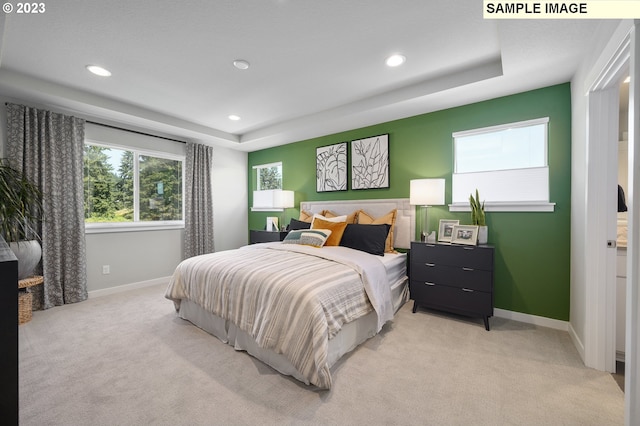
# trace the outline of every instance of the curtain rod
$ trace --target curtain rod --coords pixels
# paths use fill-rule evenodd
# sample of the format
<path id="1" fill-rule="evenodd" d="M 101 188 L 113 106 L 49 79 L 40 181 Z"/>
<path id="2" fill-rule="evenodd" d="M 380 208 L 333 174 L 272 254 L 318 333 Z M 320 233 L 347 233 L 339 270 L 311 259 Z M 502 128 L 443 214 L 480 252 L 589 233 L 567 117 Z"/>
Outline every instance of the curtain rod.
<path id="1" fill-rule="evenodd" d="M 114 129 L 119 130 L 126 131 L 146 136 L 154 137 L 170 141 L 186 144 L 186 141 L 179 140 L 167 137 L 155 135 L 148 133 L 143 132 L 119 127 L 102 123 L 96 122 L 89 120 L 85 120 L 86 123 L 97 125 Z M 5 106 L 7 106 L 12 102 L 5 102 Z M 20 104 L 15 104 L 18 105 Z"/>
<path id="2" fill-rule="evenodd" d="M 133 133 L 162 139 L 180 143 L 185 144 L 187 142 L 167 137 L 155 135 L 148 133 L 119 127 L 102 123 L 92 121 L 88 120 L 84 120 L 88 123 L 101 126 L 118 130 L 121 130 Z"/>

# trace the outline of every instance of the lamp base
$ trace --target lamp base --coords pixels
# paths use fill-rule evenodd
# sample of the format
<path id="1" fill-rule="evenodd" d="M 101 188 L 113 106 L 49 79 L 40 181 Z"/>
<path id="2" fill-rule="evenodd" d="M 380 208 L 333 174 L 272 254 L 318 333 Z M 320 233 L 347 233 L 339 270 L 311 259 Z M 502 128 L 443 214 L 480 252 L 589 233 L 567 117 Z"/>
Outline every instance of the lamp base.
<path id="1" fill-rule="evenodd" d="M 421 242 L 434 243 L 436 243 L 436 233 L 437 232 L 433 231 L 432 232 L 428 234 L 424 232 L 421 232 L 420 239 Z"/>

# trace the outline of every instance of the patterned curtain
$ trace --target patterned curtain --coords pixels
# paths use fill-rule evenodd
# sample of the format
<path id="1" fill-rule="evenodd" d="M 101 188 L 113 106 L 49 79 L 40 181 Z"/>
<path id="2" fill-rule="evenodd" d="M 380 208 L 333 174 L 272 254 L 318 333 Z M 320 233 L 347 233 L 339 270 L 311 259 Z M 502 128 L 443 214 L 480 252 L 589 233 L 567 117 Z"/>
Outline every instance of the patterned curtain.
<path id="1" fill-rule="evenodd" d="M 188 258 L 194 256 L 214 252 L 213 227 L 213 207 L 211 177 L 211 171 L 213 163 L 213 147 L 187 142 L 186 147 L 185 190 L 185 238 L 184 257 Z"/>
<path id="2" fill-rule="evenodd" d="M 47 309 L 54 306 L 87 300 L 86 254 L 83 196 L 83 170 L 84 120 L 43 110 L 7 103 L 7 155 L 13 167 L 23 172 L 30 180 L 38 185 L 43 194 L 43 208 L 44 218 L 40 234 L 42 238 L 42 274 L 44 278 L 44 286 L 34 286 L 33 309 Z"/>

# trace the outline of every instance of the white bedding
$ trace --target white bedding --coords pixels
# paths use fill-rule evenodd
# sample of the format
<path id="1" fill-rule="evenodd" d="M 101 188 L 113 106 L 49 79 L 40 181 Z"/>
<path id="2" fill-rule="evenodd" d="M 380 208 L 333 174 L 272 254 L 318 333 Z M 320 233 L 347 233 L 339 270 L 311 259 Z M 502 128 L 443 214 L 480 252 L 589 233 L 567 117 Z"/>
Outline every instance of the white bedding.
<path id="1" fill-rule="evenodd" d="M 406 301 L 405 255 L 374 256 L 343 247 L 329 247 L 317 248 L 277 243 L 269 243 L 249 246 L 230 252 L 222 252 L 188 259 L 179 265 L 166 292 L 167 298 L 173 300 L 182 317 L 186 318 L 239 349 L 246 350 L 280 371 L 322 388 L 331 388 L 330 367 L 340 356 L 363 340 L 362 334 L 346 339 L 344 343 L 330 346 L 329 342 L 358 317 L 366 318 L 370 324 L 365 339 L 379 331 L 386 321 L 392 318 L 400 300 Z M 252 266 L 248 277 L 237 279 L 248 264 Z M 314 297 L 297 292 L 298 286 L 310 289 Z M 240 256 L 241 264 L 233 263 L 230 258 Z M 315 296 L 327 296 L 329 290 L 333 293 L 325 299 L 315 300 Z M 227 264 L 222 272 L 216 270 L 216 265 Z M 235 301 L 230 296 L 235 293 L 240 298 Z M 276 287 L 269 290 L 265 282 Z M 391 284 L 395 287 L 392 301 Z M 327 283 L 326 276 L 334 276 Z M 335 342 L 345 339 L 340 335 Z M 280 311 L 284 316 L 274 314 Z"/>

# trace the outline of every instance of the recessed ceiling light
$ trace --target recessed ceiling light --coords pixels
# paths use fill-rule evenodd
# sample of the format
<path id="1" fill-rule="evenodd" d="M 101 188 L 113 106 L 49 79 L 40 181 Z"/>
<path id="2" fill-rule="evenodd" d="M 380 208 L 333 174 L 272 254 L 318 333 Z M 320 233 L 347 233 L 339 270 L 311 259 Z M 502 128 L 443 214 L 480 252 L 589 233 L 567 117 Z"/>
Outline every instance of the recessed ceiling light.
<path id="1" fill-rule="evenodd" d="M 248 69 L 250 65 L 248 61 L 240 59 L 238 59 L 233 61 L 233 64 L 237 69 L 244 70 Z"/>
<path id="2" fill-rule="evenodd" d="M 96 65 L 87 65 L 86 68 L 92 73 L 99 76 L 107 77 L 111 76 L 111 72 L 104 68 Z"/>
<path id="3" fill-rule="evenodd" d="M 392 67 L 396 67 L 403 64 L 406 60 L 406 56 L 399 54 L 395 54 L 388 57 L 385 62 L 387 66 Z"/>
<path id="4" fill-rule="evenodd" d="M 236 121 L 240 120 L 240 117 L 236 115 L 230 115 L 227 117 L 231 120 Z"/>
<path id="5" fill-rule="evenodd" d="M 624 79 L 623 83 L 630 83 L 630 76 L 627 76 L 625 80 Z"/>

